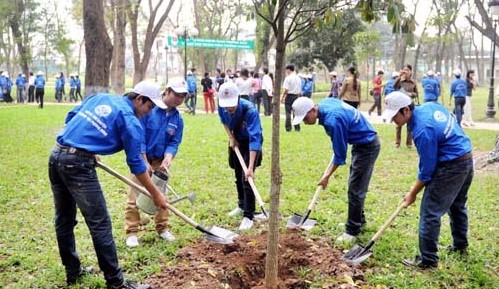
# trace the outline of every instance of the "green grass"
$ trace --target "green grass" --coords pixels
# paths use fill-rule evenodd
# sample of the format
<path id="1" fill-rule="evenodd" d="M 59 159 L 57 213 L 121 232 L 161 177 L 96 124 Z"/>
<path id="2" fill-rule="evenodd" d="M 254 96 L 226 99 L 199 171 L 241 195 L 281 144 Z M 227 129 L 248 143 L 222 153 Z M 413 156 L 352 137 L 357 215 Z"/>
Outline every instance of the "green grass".
<path id="1" fill-rule="evenodd" d="M 3 173 L 0 183 L 0 288 L 57 288 L 65 283 L 64 270 L 59 259 L 53 224 L 53 202 L 47 172 L 48 155 L 70 106 L 48 105 L 42 110 L 35 107 L 0 104 L 0 120 L 3 125 L 0 140 L 0 169 Z M 373 255 L 367 262 L 369 282 L 376 285 L 385 285 L 394 288 L 498 288 L 499 255 L 497 217 L 499 212 L 498 201 L 498 173 L 476 174 L 469 194 L 470 238 L 470 255 L 467 260 L 441 252 L 441 268 L 434 272 L 419 272 L 402 266 L 400 260 L 417 254 L 417 236 L 419 201 L 400 215 L 375 246 Z M 236 229 L 240 220 L 226 216 L 236 203 L 236 196 L 232 170 L 227 166 L 227 139 L 217 115 L 184 115 L 185 127 L 183 143 L 172 168 L 171 186 L 179 193 L 197 192 L 197 203 L 191 206 L 186 202 L 179 203 L 177 207 L 202 224 L 221 226 L 232 230 Z M 126 186 L 103 171 L 97 170 L 106 196 L 121 265 L 128 277 L 139 280 L 161 271 L 161 264 L 175 264 L 174 256 L 178 248 L 195 241 L 202 235 L 175 216 L 171 218 L 172 231 L 179 240 L 172 244 L 165 243 L 156 238 L 152 226 L 148 226 L 148 231 L 139 235 L 142 246 L 135 249 L 128 249 L 124 243 L 124 214 Z M 331 142 L 320 126 L 305 126 L 300 133 L 286 133 L 281 129 L 281 164 L 283 179 L 281 190 L 281 212 L 286 217 L 295 212 L 303 212 L 311 198 L 317 183 L 331 156 Z M 380 136 L 382 147 L 366 203 L 367 225 L 365 233 L 361 235 L 360 242 L 364 245 L 394 210 L 417 175 L 417 155 L 415 150 L 395 149 L 392 144 L 395 128 L 391 125 L 375 126 Z M 347 206 L 347 188 L 348 166 L 342 166 L 336 173 L 314 209 L 313 216 L 320 224 L 306 234 L 319 235 L 331 240 L 343 232 Z M 256 184 L 268 204 L 270 177 L 271 118 L 262 117 L 264 132 L 264 162 L 256 172 Z M 83 264 L 98 266 L 87 227 L 79 215 L 80 223 L 76 228 L 77 247 Z M 477 151 L 491 151 L 497 132 L 489 131 L 467 130 Z M 124 153 L 102 157 L 103 162 L 124 174 L 128 174 Z M 91 275 L 78 288 L 104 288 L 105 284 L 101 275 Z M 442 221 L 441 245 L 449 245 L 451 240 L 447 217 Z M 483 111 L 481 92 L 474 97 L 476 120 L 480 119 L 477 112 Z M 316 281 L 314 288 L 320 288 L 320 281 Z M 301 275 L 309 274 L 304 270 Z"/>

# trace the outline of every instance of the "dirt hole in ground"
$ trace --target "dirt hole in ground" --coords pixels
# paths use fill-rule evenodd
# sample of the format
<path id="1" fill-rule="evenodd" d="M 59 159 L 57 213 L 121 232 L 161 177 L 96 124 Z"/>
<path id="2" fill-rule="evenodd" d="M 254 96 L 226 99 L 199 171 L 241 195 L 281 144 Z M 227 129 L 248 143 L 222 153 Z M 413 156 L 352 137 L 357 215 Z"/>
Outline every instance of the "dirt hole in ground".
<path id="1" fill-rule="evenodd" d="M 198 288 L 215 289 L 220 288 L 243 289 L 265 289 L 264 283 L 267 239 L 267 232 L 256 235 L 243 235 L 235 239 L 233 244 L 223 245 L 210 242 L 204 240 L 181 249 L 177 253 L 175 265 L 169 266 L 162 266 L 161 272 L 144 281 L 156 288 L 180 289 L 189 288 Z M 319 282 L 322 288 L 374 288 L 365 281 L 363 267 L 350 265 L 342 261 L 343 252 L 330 246 L 324 239 L 312 239 L 302 235 L 299 231 L 289 230 L 279 234 L 279 268 L 278 273 L 280 288 L 301 289 L 310 288 L 313 282 Z"/>

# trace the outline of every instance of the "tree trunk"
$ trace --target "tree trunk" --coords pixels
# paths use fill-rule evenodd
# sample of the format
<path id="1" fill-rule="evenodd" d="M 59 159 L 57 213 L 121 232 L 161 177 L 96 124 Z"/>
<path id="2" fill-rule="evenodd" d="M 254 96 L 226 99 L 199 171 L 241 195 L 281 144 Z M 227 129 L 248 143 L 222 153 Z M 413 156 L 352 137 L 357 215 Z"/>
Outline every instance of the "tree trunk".
<path id="1" fill-rule="evenodd" d="M 267 252 L 265 271 L 265 285 L 267 289 L 277 289 L 279 285 L 278 278 L 278 260 L 279 252 L 278 248 L 279 240 L 279 213 L 280 191 L 282 177 L 282 173 L 280 167 L 280 143 L 279 139 L 280 131 L 280 91 L 283 78 L 283 71 L 285 60 L 285 55 L 286 45 L 284 37 L 285 29 L 285 9 L 280 14 L 276 26 L 274 26 L 274 35 L 276 35 L 276 53 L 275 72 L 272 115 L 272 140 L 271 167 L 270 216 L 268 233 Z M 286 1 L 283 2 L 278 5 L 286 5 Z"/>
<path id="2" fill-rule="evenodd" d="M 23 42 L 23 35 L 20 29 L 19 24 L 20 19 L 22 14 L 24 10 L 24 1 L 16 0 L 15 7 L 16 10 L 9 19 L 9 25 L 10 25 L 19 56 L 20 60 L 20 64 L 22 71 L 25 75 L 29 75 L 28 61 L 30 60 L 30 53 Z"/>
<path id="3" fill-rule="evenodd" d="M 86 57 L 85 89 L 85 96 L 101 92 L 109 92 L 110 61 L 111 62 L 113 47 L 105 26 L 103 1 L 87 0 L 83 0 L 83 15 L 84 33 Z"/>
<path id="4" fill-rule="evenodd" d="M 113 53 L 113 57 L 111 65 L 111 85 L 113 90 L 118 94 L 123 94 L 125 90 L 125 55 L 126 45 L 125 32 L 127 23 L 126 18 L 126 10 L 127 0 L 119 0 L 114 3 L 114 11 L 115 19 L 113 31 L 114 35 Z"/>

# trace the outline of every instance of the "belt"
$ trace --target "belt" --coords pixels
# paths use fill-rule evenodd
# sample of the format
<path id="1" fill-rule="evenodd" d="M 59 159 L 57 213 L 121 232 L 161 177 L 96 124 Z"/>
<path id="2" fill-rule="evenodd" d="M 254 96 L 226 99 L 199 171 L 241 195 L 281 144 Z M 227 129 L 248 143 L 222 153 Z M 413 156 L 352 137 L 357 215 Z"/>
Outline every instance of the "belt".
<path id="1" fill-rule="evenodd" d="M 95 158 L 95 154 L 76 148 L 75 147 L 67 146 L 62 145 L 56 142 L 55 146 L 54 147 L 54 151 L 60 152 L 64 152 L 66 153 L 80 156 L 85 157 Z"/>
<path id="2" fill-rule="evenodd" d="M 473 158 L 473 156 L 471 152 L 469 152 L 462 156 L 455 159 L 448 161 L 440 162 L 437 164 L 442 165 L 448 165 L 465 161 Z"/>

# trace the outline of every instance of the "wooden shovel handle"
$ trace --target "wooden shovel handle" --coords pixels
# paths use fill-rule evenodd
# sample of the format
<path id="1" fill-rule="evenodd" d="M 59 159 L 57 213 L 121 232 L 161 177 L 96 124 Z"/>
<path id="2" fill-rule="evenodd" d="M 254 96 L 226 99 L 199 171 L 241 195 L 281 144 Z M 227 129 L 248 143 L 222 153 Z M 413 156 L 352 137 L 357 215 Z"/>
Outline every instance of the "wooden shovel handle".
<path id="1" fill-rule="evenodd" d="M 399 205 L 395 211 L 388 219 L 380 228 L 375 234 L 372 238 L 371 240 L 373 243 L 377 241 L 377 240 L 381 235 L 389 226 L 397 216 L 404 207 L 404 201 L 402 201 Z"/>

